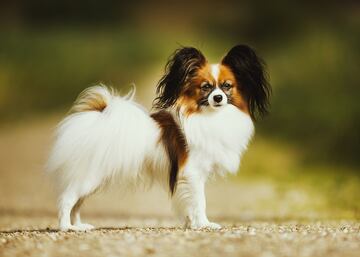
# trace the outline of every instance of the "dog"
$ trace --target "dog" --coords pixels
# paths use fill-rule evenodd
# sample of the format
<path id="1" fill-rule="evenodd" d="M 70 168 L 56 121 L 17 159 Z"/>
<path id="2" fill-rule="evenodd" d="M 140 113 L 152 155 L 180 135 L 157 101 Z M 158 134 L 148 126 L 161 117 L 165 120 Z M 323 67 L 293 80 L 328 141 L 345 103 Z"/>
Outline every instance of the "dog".
<path id="1" fill-rule="evenodd" d="M 220 225 L 209 221 L 206 214 L 205 183 L 210 176 L 238 172 L 240 161 L 254 133 L 254 120 L 268 113 L 271 90 L 264 62 L 251 47 L 244 45 L 237 45 L 230 50 L 218 64 L 210 64 L 201 52 L 193 47 L 184 47 L 177 49 L 169 59 L 165 67 L 165 73 L 157 84 L 156 91 L 157 95 L 153 102 L 153 110 L 151 114 L 133 100 L 135 89 L 125 96 L 121 96 L 114 90 L 102 85 L 91 87 L 83 91 L 78 97 L 67 116 L 57 127 L 55 142 L 47 163 L 47 172 L 53 177 L 58 193 L 59 225 L 61 230 L 91 230 L 94 226 L 82 222 L 80 216 L 80 208 L 86 198 L 113 181 L 117 181 L 124 186 L 158 182 L 168 190 L 171 197 L 174 209 L 186 228 L 197 229 L 205 228 L 220 229 Z"/>

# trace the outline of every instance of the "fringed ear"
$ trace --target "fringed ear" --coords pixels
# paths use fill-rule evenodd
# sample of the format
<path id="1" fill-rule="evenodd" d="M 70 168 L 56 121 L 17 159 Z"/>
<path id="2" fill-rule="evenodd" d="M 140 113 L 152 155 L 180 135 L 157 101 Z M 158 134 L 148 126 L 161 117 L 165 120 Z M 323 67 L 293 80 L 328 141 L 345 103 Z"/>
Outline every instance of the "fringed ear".
<path id="1" fill-rule="evenodd" d="M 251 117 L 254 119 L 258 116 L 262 117 L 268 113 L 270 104 L 269 102 L 271 93 L 271 87 L 268 81 L 268 76 L 265 70 L 265 63 L 255 52 L 252 48 L 246 45 L 237 45 L 231 49 L 223 59 L 221 64 L 228 66 L 234 74 L 240 91 L 246 99 Z"/>
<path id="2" fill-rule="evenodd" d="M 197 70 L 205 64 L 206 60 L 202 53 L 198 49 L 191 47 L 184 47 L 176 50 L 170 57 L 165 67 L 165 73 L 158 83 L 156 92 L 157 96 L 153 102 L 153 107 L 158 109 L 162 109 L 167 108 L 174 105 L 180 94 L 183 88 L 189 80 L 192 77 L 196 74 Z"/>

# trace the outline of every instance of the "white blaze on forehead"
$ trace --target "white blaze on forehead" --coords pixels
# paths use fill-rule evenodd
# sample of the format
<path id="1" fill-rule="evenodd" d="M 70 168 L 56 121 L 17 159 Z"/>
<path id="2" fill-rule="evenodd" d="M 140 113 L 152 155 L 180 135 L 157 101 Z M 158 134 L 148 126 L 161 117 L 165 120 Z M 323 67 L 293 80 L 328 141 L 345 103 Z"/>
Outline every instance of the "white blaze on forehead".
<path id="1" fill-rule="evenodd" d="M 217 83 L 218 80 L 219 74 L 220 73 L 220 69 L 219 64 L 212 64 L 211 67 L 211 73 Z"/>

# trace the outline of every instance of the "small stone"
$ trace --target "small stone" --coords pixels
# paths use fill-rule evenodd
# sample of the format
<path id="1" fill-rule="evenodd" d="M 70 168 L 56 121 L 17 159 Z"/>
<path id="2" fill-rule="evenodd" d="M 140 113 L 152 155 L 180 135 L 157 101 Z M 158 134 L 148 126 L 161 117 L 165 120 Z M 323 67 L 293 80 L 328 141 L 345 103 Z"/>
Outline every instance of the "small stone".
<path id="1" fill-rule="evenodd" d="M 146 253 L 149 254 L 154 254 L 156 252 L 154 248 L 150 247 L 146 247 L 148 248 L 145 248 Z"/>

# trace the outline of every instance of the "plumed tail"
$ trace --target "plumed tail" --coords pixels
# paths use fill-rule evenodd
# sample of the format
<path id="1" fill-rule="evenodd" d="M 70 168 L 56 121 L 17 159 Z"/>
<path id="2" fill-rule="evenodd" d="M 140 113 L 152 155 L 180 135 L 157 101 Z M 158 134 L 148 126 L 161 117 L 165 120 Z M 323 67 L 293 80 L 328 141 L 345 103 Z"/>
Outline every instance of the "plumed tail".
<path id="1" fill-rule="evenodd" d="M 118 95 L 116 91 L 112 88 L 107 87 L 101 84 L 96 86 L 90 87 L 81 92 L 70 110 L 70 113 L 76 113 L 90 111 L 97 111 L 102 112 L 108 105 L 113 98 Z"/>
<path id="2" fill-rule="evenodd" d="M 69 112 L 70 114 L 75 113 L 90 111 L 95 111 L 102 112 L 109 104 L 114 98 L 119 96 L 118 92 L 114 89 L 101 84 L 96 86 L 90 87 L 82 91 L 77 98 Z M 132 88 L 129 93 L 124 96 L 123 99 L 128 100 L 133 100 L 136 90 L 135 84 L 132 84 Z"/>
<path id="3" fill-rule="evenodd" d="M 136 93 L 136 87 L 134 83 L 130 85 L 133 87 L 131 89 L 128 93 L 128 94 L 124 96 L 124 99 L 129 100 L 133 100 L 134 97 Z"/>

